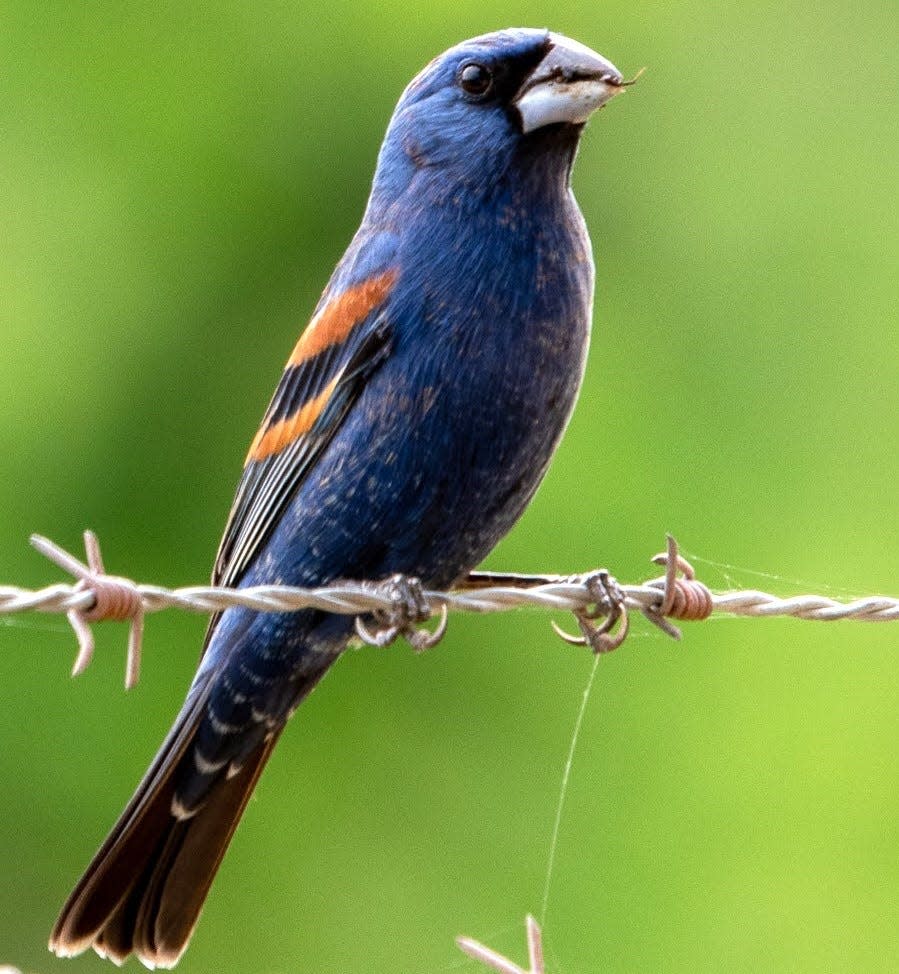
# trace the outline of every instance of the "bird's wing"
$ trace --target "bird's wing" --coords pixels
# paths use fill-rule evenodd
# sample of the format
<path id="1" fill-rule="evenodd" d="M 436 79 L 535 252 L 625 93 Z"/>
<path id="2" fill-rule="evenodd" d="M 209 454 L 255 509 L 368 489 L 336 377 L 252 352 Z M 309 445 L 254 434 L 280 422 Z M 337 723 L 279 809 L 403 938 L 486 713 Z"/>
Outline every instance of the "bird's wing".
<path id="1" fill-rule="evenodd" d="M 388 270 L 341 290 L 334 296 L 327 295 L 293 351 L 257 434 L 250 448 L 213 570 L 213 585 L 230 586 L 237 584 L 279 520 L 298 487 L 344 419 L 366 381 L 388 353 L 391 328 L 384 306 L 396 280 L 396 271 Z M 213 617 L 207 635 L 207 642 L 217 620 Z"/>

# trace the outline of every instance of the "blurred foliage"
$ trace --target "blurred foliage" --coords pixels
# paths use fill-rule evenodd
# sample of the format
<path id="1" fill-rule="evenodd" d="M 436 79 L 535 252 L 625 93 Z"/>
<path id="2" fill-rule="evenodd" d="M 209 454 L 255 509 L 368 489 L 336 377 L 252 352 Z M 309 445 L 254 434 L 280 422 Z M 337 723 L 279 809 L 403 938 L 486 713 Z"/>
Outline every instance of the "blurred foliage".
<path id="1" fill-rule="evenodd" d="M 429 57 L 465 36 L 510 24 L 548 25 L 596 47 L 627 73 L 649 66 L 639 84 L 590 126 L 574 180 L 599 263 L 595 335 L 585 390 L 568 436 L 530 512 L 489 561 L 497 569 L 568 571 L 604 563 L 627 581 L 644 577 L 667 529 L 675 533 L 711 585 L 843 593 L 899 592 L 898 448 L 899 80 L 895 67 L 899 12 L 894 0 L 759 2 L 670 0 L 599 6 L 579 0 L 432 5 L 271 2 L 46 4 L 6 2 L 0 42 L 0 329 L 0 448 L 0 581 L 39 585 L 59 576 L 25 547 L 31 530 L 75 547 L 82 526 L 97 529 L 111 570 L 174 585 L 206 578 L 245 449 L 294 340 L 361 214 L 380 138 L 401 88 Z M 689 628 L 679 646 L 640 625 L 625 647 L 602 661 L 572 773 L 545 929 L 553 972 L 895 972 L 899 963 L 899 635 L 895 627 L 718 620 Z M 442 647 L 419 658 L 403 647 L 349 654 L 301 710 L 279 748 L 223 867 L 182 971 L 425 974 L 465 966 L 451 939 L 463 931 L 519 955 L 524 912 L 539 909 L 564 757 L 591 659 L 554 639 L 543 616 L 456 618 Z M 74 685 L 67 677 L 74 642 L 61 621 L 30 618 L 0 625 L 0 860 L 6 865 L 0 905 L 0 960 L 31 972 L 102 971 L 94 955 L 64 963 L 43 947 L 59 905 L 138 780 L 180 703 L 192 671 L 204 621 L 172 613 L 149 621 L 143 683 L 126 697 L 120 690 L 124 630 L 103 629 L 95 666 Z"/>

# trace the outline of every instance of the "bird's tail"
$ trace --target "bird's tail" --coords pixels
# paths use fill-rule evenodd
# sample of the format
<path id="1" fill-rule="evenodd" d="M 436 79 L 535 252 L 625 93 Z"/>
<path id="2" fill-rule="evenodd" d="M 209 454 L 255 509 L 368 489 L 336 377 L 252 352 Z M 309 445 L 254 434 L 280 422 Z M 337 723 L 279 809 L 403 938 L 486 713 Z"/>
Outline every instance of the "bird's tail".
<path id="1" fill-rule="evenodd" d="M 174 967 L 187 946 L 215 874 L 256 783 L 284 726 L 273 728 L 257 748 L 245 757 L 236 773 L 222 774 L 201 805 L 187 817 L 172 811 L 178 775 L 206 713 L 208 692 L 193 692 L 134 795 L 65 904 L 51 934 L 49 946 L 58 956 L 74 956 L 92 946 L 99 954 L 121 964 L 132 952 L 148 967 Z M 301 698 L 317 683 L 327 666 L 299 689 Z"/>

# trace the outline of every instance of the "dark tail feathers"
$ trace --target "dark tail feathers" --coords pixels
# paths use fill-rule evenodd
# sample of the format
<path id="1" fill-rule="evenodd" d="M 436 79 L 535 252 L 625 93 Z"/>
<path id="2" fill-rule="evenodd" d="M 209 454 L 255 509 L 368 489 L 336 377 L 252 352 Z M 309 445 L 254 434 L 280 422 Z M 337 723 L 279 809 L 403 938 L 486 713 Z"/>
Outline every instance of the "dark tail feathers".
<path id="1" fill-rule="evenodd" d="M 238 773 L 221 781 L 191 818 L 177 819 L 171 811 L 175 771 L 192 741 L 205 709 L 206 693 L 201 691 L 190 698 L 126 809 L 65 904 L 53 930 L 49 946 L 59 956 L 75 956 L 90 947 L 119 964 L 132 952 L 149 967 L 173 967 L 187 946 L 214 877 L 249 798 L 281 731 L 278 727 L 256 751 L 249 755 Z"/>

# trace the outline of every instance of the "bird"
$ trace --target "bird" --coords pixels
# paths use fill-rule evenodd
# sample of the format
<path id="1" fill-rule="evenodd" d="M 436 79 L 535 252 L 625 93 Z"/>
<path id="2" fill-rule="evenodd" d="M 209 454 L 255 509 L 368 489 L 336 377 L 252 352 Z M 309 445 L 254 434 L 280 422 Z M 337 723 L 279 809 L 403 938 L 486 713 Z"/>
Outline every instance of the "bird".
<path id="1" fill-rule="evenodd" d="M 586 121 L 628 84 L 610 61 L 575 40 L 545 29 L 511 28 L 468 39 L 433 59 L 403 91 L 385 133 L 363 219 L 290 356 L 245 461 L 213 571 L 213 585 L 242 587 L 275 583 L 313 587 L 347 579 L 373 583 L 400 576 L 440 590 L 462 582 L 518 520 L 540 484 L 573 410 L 584 372 L 592 318 L 594 265 L 587 227 L 571 190 L 571 170 Z M 355 638 L 353 618 L 322 611 L 268 612 L 232 607 L 211 618 L 198 668 L 181 710 L 135 793 L 63 907 L 49 941 L 58 956 L 74 956 L 90 948 L 118 964 L 133 954 L 149 967 L 173 967 L 187 948 L 217 870 L 260 775 L 291 715 Z"/>

